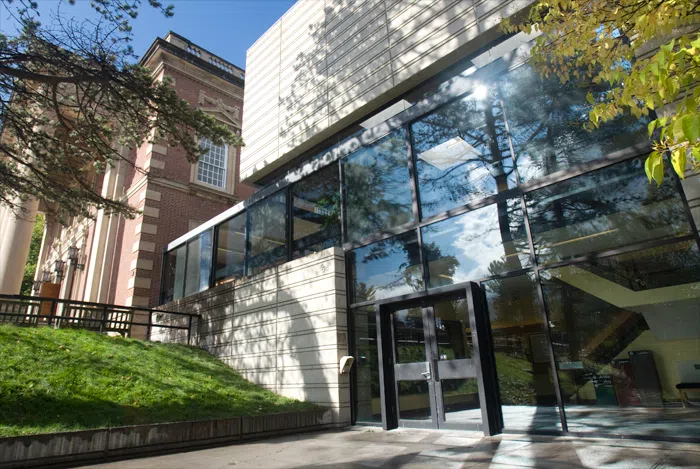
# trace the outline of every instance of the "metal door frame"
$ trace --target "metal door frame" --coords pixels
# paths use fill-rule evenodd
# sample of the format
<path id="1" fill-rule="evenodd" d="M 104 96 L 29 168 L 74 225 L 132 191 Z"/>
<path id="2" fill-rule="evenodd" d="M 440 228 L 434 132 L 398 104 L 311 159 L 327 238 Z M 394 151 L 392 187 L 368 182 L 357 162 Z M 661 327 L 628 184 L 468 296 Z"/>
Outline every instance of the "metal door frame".
<path id="1" fill-rule="evenodd" d="M 393 325 L 390 312 L 409 307 L 431 308 L 429 318 L 434 324 L 434 313 L 432 303 L 457 297 L 466 299 L 470 326 L 472 334 L 473 354 L 482 418 L 481 430 L 488 436 L 502 433 L 503 422 L 499 399 L 499 394 L 488 313 L 483 292 L 480 286 L 472 281 L 467 284 L 449 289 L 445 289 L 438 293 L 421 292 L 400 297 L 380 300 L 375 303 L 375 309 L 377 329 L 378 357 L 380 372 L 380 393 L 382 421 L 382 427 L 387 430 L 407 425 L 399 420 L 396 381 L 394 370 Z M 442 395 L 431 386 L 431 409 L 443 413 Z M 430 423 L 411 421 L 409 426 L 421 428 L 437 428 L 439 415 L 434 412 Z M 470 426 L 464 425 L 450 424 L 443 421 L 439 426 L 442 428 L 470 430 Z M 435 347 L 437 341 L 428 335 L 426 328 L 430 328 L 430 324 L 426 324 L 424 312 L 424 333 Z M 430 363 L 431 372 L 437 366 Z"/>

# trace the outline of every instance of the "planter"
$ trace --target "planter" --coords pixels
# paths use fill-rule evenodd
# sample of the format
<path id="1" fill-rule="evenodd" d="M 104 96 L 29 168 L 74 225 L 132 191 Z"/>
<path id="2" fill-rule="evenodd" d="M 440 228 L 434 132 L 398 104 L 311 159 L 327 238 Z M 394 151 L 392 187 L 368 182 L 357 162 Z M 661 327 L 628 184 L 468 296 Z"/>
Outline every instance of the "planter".
<path id="1" fill-rule="evenodd" d="M 122 457 L 132 457 L 162 452 L 181 451 L 209 445 L 234 442 L 244 439 L 265 437 L 332 427 L 332 411 L 325 409 L 314 410 L 256 416 L 235 417 L 224 419 L 131 426 L 4 438 L 0 438 L 0 469 L 52 466 L 67 464 L 85 463 Z"/>

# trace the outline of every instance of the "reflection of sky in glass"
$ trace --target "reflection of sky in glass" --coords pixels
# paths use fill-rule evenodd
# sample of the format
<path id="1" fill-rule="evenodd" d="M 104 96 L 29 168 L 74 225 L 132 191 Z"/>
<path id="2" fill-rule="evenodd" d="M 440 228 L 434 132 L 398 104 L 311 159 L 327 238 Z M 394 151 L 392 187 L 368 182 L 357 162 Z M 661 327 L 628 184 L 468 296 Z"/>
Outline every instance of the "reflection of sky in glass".
<path id="1" fill-rule="evenodd" d="M 498 207 L 494 204 L 423 228 L 423 243 L 428 251 L 431 287 L 459 283 L 479 279 L 503 272 L 529 266 L 529 256 L 524 250 L 525 241 L 515 232 L 523 226 L 522 213 L 517 209 L 508 211 L 509 230 L 516 243 L 508 241 L 505 248 L 499 224 Z M 448 273 L 448 265 L 457 265 L 453 274 Z M 492 263 L 506 260 L 505 266 Z M 450 257 L 457 262 L 445 261 Z M 519 243 L 524 246 L 515 246 Z"/>
<path id="2" fill-rule="evenodd" d="M 423 288 L 422 281 L 422 271 L 420 263 L 416 233 L 412 231 L 399 236 L 357 249 L 353 251 L 355 260 L 355 302 L 373 299 L 387 298 L 412 292 Z M 367 291 L 362 292 L 360 284 L 366 284 Z"/>
<path id="3" fill-rule="evenodd" d="M 211 270 L 212 262 L 212 242 L 211 231 L 207 231 L 201 234 L 200 275 L 199 292 L 209 287 L 209 274 Z"/>

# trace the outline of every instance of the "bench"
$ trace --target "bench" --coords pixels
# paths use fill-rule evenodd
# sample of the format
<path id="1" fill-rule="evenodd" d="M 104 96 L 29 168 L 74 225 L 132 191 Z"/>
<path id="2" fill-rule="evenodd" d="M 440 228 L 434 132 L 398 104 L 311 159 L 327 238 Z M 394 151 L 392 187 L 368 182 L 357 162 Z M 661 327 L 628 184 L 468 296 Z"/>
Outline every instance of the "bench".
<path id="1" fill-rule="evenodd" d="M 685 383 L 680 383 L 676 385 L 676 388 L 679 392 L 680 397 L 683 407 L 688 407 L 687 391 L 689 390 L 696 391 L 700 391 L 700 382 L 687 382 Z"/>

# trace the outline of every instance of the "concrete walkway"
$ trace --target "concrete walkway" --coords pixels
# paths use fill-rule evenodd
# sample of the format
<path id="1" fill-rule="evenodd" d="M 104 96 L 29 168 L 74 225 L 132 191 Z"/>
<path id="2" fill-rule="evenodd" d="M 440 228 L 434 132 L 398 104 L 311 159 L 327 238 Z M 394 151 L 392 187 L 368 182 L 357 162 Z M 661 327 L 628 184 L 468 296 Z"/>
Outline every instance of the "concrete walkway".
<path id="1" fill-rule="evenodd" d="M 168 469 L 185 468 L 189 469 L 298 468 L 436 468 L 441 469 L 464 468 L 482 469 L 537 468 L 610 468 L 623 469 L 700 468 L 700 444 L 652 442 L 623 440 L 505 435 L 488 439 L 476 433 L 411 430 L 405 429 L 385 432 L 378 429 L 363 427 L 350 430 L 317 432 L 252 442 L 211 449 L 90 466 L 102 469 Z"/>

